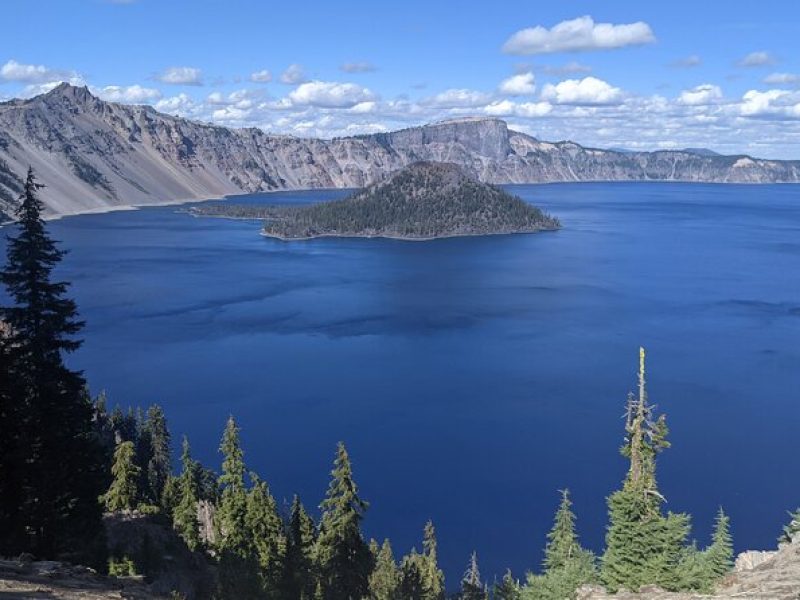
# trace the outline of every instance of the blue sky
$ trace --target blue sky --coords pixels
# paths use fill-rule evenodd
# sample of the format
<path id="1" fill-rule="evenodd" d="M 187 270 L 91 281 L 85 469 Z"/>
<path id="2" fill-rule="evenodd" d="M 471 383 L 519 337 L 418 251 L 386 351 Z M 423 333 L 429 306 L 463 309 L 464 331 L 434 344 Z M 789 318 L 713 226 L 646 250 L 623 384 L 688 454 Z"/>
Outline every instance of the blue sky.
<path id="1" fill-rule="evenodd" d="M 183 0 L 3 0 L 4 34 L 0 41 L 0 98 L 35 95 L 62 79 L 88 85 L 95 93 L 110 100 L 153 104 L 162 111 L 230 126 L 255 126 L 279 133 L 326 137 L 387 130 L 468 114 L 504 118 L 511 126 L 546 140 L 571 139 L 589 145 L 648 149 L 693 146 L 779 158 L 800 158 L 800 2 L 766 0 L 747 2 L 534 1 L 475 3 L 410 0 L 405 2 L 288 2 Z"/>

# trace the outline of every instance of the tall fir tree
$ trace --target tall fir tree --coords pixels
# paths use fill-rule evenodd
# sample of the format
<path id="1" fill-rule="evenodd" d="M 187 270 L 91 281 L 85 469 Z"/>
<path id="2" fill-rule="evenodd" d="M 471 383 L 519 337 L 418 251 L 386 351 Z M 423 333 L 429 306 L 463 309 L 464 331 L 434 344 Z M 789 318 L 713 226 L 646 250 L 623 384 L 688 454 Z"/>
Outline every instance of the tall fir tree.
<path id="1" fill-rule="evenodd" d="M 390 541 L 386 538 L 379 548 L 376 540 L 371 540 L 370 549 L 373 555 L 375 567 L 369 579 L 370 600 L 403 600 L 398 596 L 400 581 L 400 573 L 393 554 Z"/>
<path id="2" fill-rule="evenodd" d="M 258 478 L 255 473 L 251 473 L 252 486 L 247 496 L 247 507 L 246 524 L 253 543 L 265 598 L 281 598 L 281 587 L 286 551 L 286 541 L 283 529 L 283 523 L 278 513 L 277 504 L 272 496 L 266 483 Z"/>
<path id="3" fill-rule="evenodd" d="M 631 462 L 622 489 L 612 494 L 608 500 L 610 521 L 606 537 L 606 550 L 602 558 L 601 578 L 607 587 L 613 591 L 623 588 L 635 590 L 646 584 L 655 584 L 668 589 L 675 589 L 680 586 L 679 564 L 684 553 L 690 526 L 688 515 L 670 513 L 664 516 L 661 509 L 664 499 L 658 489 L 656 478 L 656 457 L 664 449 L 669 447 L 666 437 L 668 432 L 664 415 L 654 418 L 654 411 L 647 397 L 645 375 L 645 351 L 641 347 L 638 382 L 639 396 L 629 395 L 626 425 L 626 437 L 621 452 Z"/>
<path id="4" fill-rule="evenodd" d="M 198 465 L 192 458 L 188 439 L 184 436 L 183 440 L 181 461 L 182 470 L 177 482 L 178 500 L 173 512 L 173 524 L 175 529 L 184 540 L 191 550 L 197 550 L 201 544 L 197 512 L 198 498 L 198 484 L 197 477 Z"/>
<path id="5" fill-rule="evenodd" d="M 781 535 L 778 539 L 779 544 L 789 544 L 793 543 L 800 538 L 800 508 L 792 513 L 789 513 L 789 523 L 784 527 Z"/>
<path id="6" fill-rule="evenodd" d="M 107 510 L 111 512 L 125 510 L 132 510 L 136 508 L 139 497 L 138 484 L 141 470 L 135 463 L 135 448 L 133 442 L 125 441 L 118 444 L 114 454 L 113 464 L 111 470 L 113 478 L 111 485 L 107 492 L 103 495 L 102 499 Z"/>
<path id="7" fill-rule="evenodd" d="M 461 586 L 460 600 L 488 600 L 488 595 L 481 580 L 477 559 L 477 553 L 473 552 L 467 569 L 462 579 Z"/>
<path id="8" fill-rule="evenodd" d="M 222 474 L 219 481 L 222 491 L 220 501 L 215 514 L 216 543 L 219 560 L 219 575 L 220 595 L 224 597 L 248 599 L 261 597 L 262 592 L 253 542 L 247 523 L 247 503 L 246 469 L 239 437 L 239 429 L 232 415 L 227 421 L 220 448 L 223 455 Z"/>
<path id="9" fill-rule="evenodd" d="M 315 596 L 316 582 L 314 571 L 314 555 L 316 540 L 316 534 L 314 522 L 308 514 L 298 496 L 294 496 L 290 512 L 290 517 L 287 529 L 286 557 L 284 563 L 284 571 L 283 582 L 284 597 L 288 600 L 310 600 Z"/>
<path id="10" fill-rule="evenodd" d="M 522 600 L 521 584 L 514 578 L 510 568 L 504 575 L 501 581 L 495 583 L 492 594 L 492 600 Z"/>
<path id="11" fill-rule="evenodd" d="M 587 552 L 580 546 L 575 528 L 575 516 L 572 510 L 572 503 L 569 497 L 569 489 L 561 490 L 561 502 L 555 516 L 553 527 L 547 536 L 548 540 L 545 551 L 544 566 L 545 572 L 550 572 L 554 570 L 563 568 L 572 561 L 582 559 Z"/>
<path id="12" fill-rule="evenodd" d="M 147 494 L 150 500 L 155 504 L 163 507 L 163 496 L 166 485 L 171 473 L 171 439 L 163 409 L 158 405 L 151 405 L 147 412 L 146 425 L 150 446 L 149 459 L 146 465 L 147 485 Z"/>
<path id="13" fill-rule="evenodd" d="M 358 494 L 358 488 L 354 480 L 349 456 L 344 444 L 339 442 L 330 484 L 321 506 L 322 514 L 316 555 L 322 593 L 325 600 L 360 600 L 369 594 L 369 578 L 373 567 L 371 554 L 361 532 L 361 523 L 368 505 Z"/>
<path id="14" fill-rule="evenodd" d="M 733 540 L 730 531 L 730 520 L 721 507 L 720 507 L 716 516 L 714 532 L 713 532 L 711 545 L 706 549 L 705 554 L 709 565 L 709 569 L 714 579 L 719 580 L 732 570 L 734 562 Z"/>
<path id="15" fill-rule="evenodd" d="M 15 552 L 28 551 L 41 558 L 67 557 L 96 563 L 104 558 L 89 555 L 102 547 L 101 508 L 96 498 L 102 493 L 105 477 L 102 450 L 93 428 L 93 405 L 84 390 L 85 382 L 81 374 L 66 367 L 63 354 L 76 350 L 81 343 L 76 337 L 84 324 L 78 319 L 76 303 L 67 296 L 68 283 L 52 279 L 53 271 L 65 255 L 48 235 L 42 216 L 43 207 L 37 193 L 41 187 L 30 168 L 21 197 L 15 235 L 8 238 L 6 265 L 0 278 L 14 304 L 0 308 L 0 319 L 6 328 L 2 345 L 3 377 L 12 383 L 10 393 L 3 394 L 1 414 L 5 444 L 2 471 L 6 486 L 13 486 L 13 492 L 0 494 L 0 518 L 11 513 L 11 521 L 1 526 Z"/>

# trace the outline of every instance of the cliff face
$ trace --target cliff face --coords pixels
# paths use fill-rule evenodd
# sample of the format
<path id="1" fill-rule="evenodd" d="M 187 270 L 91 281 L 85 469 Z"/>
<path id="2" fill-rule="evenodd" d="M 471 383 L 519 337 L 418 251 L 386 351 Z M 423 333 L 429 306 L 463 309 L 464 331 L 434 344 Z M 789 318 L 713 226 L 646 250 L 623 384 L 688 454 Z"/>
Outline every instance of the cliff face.
<path id="1" fill-rule="evenodd" d="M 14 100 L 0 104 L 0 212 L 8 212 L 20 189 L 22 177 L 30 164 L 47 186 L 41 193 L 50 215 L 68 214 L 132 204 L 153 204 L 255 191 L 363 186 L 379 180 L 388 173 L 420 160 L 457 163 L 482 181 L 496 184 L 604 180 L 616 181 L 639 180 L 763 183 L 800 182 L 800 161 L 770 161 L 741 156 L 719 156 L 683 151 L 628 153 L 586 148 L 571 142 L 548 143 L 509 129 L 498 119 L 461 119 L 388 133 L 326 140 L 271 135 L 257 129 L 232 130 L 162 114 L 149 107 L 102 102 L 86 89 L 63 84 L 51 92 L 28 100 Z"/>

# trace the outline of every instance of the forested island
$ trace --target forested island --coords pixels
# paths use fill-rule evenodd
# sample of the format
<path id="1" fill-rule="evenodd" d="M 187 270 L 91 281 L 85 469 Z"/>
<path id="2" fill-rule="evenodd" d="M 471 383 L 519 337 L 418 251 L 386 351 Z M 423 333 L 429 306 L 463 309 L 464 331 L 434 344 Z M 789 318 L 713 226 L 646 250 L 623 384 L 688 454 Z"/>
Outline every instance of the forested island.
<path id="1" fill-rule="evenodd" d="M 381 237 L 414 240 L 426 240 L 446 237 L 540 232 L 559 229 L 558 219 L 495 186 L 483 183 L 470 176 L 460 166 L 450 163 L 418 162 L 398 171 L 385 180 L 357 191 L 345 199 L 299 207 L 219 204 L 195 207 L 192 211 L 201 215 L 264 219 L 262 235 L 287 240 L 297 240 L 321 237 Z"/>

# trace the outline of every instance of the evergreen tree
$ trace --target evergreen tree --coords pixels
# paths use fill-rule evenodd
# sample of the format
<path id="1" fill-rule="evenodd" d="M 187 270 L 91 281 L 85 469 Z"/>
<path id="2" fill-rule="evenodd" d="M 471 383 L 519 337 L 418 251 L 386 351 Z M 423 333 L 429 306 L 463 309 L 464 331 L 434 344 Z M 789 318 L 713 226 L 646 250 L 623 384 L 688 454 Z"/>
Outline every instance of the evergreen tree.
<path id="1" fill-rule="evenodd" d="M 112 470 L 113 481 L 109 489 L 103 496 L 103 501 L 107 510 L 111 512 L 123 510 L 132 510 L 136 507 L 138 499 L 138 482 L 140 475 L 140 469 L 135 463 L 135 449 L 132 442 L 128 441 L 118 444 L 114 454 Z"/>
<path id="2" fill-rule="evenodd" d="M 101 507 L 97 501 L 106 477 L 101 449 L 92 425 L 93 405 L 84 391 L 85 382 L 81 374 L 66 368 L 62 355 L 77 349 L 81 342 L 75 338 L 82 328 L 75 303 L 65 295 L 69 284 L 51 280 L 52 271 L 65 255 L 48 236 L 41 214 L 43 206 L 36 193 L 40 186 L 29 169 L 18 212 L 17 234 L 8 240 L 6 265 L 0 277 L 14 305 L 0 308 L 0 321 L 4 322 L 2 378 L 12 384 L 0 398 L 4 443 L 1 472 L 5 481 L 0 499 L 0 518 L 5 520 L 0 529 L 15 552 L 28 551 L 43 559 L 66 554 L 95 564 L 99 558 L 88 556 L 102 545 Z"/>
<path id="3" fill-rule="evenodd" d="M 730 520 L 721 507 L 720 507 L 716 516 L 714 532 L 712 536 L 712 543 L 705 552 L 711 574 L 714 580 L 718 580 L 731 571 L 734 564 L 734 557 L 732 537 L 730 531 Z"/>
<path id="4" fill-rule="evenodd" d="M 513 576 L 509 568 L 504 575 L 501 581 L 495 583 L 492 595 L 493 600 L 521 600 L 522 596 L 521 587 L 519 583 Z"/>
<path id="5" fill-rule="evenodd" d="M 259 480 L 256 474 L 252 473 L 251 477 L 253 485 L 248 494 L 247 505 L 246 525 L 253 542 L 263 587 L 267 597 L 279 598 L 286 550 L 286 541 L 283 531 L 283 524 L 277 510 L 277 505 L 267 486 L 266 482 Z"/>
<path id="6" fill-rule="evenodd" d="M 171 461 L 170 434 L 168 429 L 165 415 L 162 408 L 157 405 L 152 405 L 148 410 L 146 424 L 150 446 L 149 459 L 146 465 L 147 473 L 147 484 L 148 496 L 152 502 L 163 507 L 163 497 L 164 489 L 171 473 Z"/>
<path id="7" fill-rule="evenodd" d="M 424 556 L 412 549 L 411 553 L 403 557 L 400 568 L 400 578 L 398 590 L 398 596 L 403 600 L 429 600 L 434 597 L 431 592 L 430 588 L 425 582 L 424 572 L 426 567 Z"/>
<path id="8" fill-rule="evenodd" d="M 389 540 L 387 538 L 379 548 L 375 540 L 371 540 L 370 547 L 375 563 L 375 567 L 369 579 L 370 600 L 401 600 L 398 595 L 398 590 L 400 583 L 400 573 L 396 564 Z"/>
<path id="9" fill-rule="evenodd" d="M 638 399 L 629 394 L 626 427 L 626 439 L 621 451 L 630 461 L 629 469 L 621 490 L 614 493 L 608 498 L 610 522 L 606 537 L 606 550 L 602 560 L 601 579 L 612 592 L 623 587 L 635 590 L 646 584 L 655 584 L 670 590 L 680 587 L 679 561 L 684 554 L 685 544 L 690 528 L 688 515 L 679 514 L 662 515 L 661 508 L 664 499 L 658 489 L 656 479 L 656 456 L 664 449 L 669 447 L 665 417 L 653 418 L 653 408 L 648 401 L 645 382 L 645 350 L 640 348 L 639 389 Z"/>
<path id="10" fill-rule="evenodd" d="M 313 521 L 304 508 L 298 496 L 295 496 L 292 503 L 290 517 L 287 534 L 286 555 L 284 567 L 284 596 L 289 600 L 311 600 L 314 596 L 316 585 L 313 571 L 315 538 L 315 527 Z"/>
<path id="11" fill-rule="evenodd" d="M 548 534 L 548 540 L 545 551 L 544 566 L 546 572 L 565 567 L 570 561 L 578 558 L 581 553 L 585 552 L 580 546 L 575 529 L 575 516 L 571 509 L 572 503 L 569 497 L 569 490 L 565 489 L 561 492 L 562 496 L 561 502 L 556 514 L 553 527 Z"/>
<path id="12" fill-rule="evenodd" d="M 184 540 L 191 550 L 196 550 L 201 544 L 197 514 L 198 493 L 197 472 L 198 465 L 191 457 L 188 439 L 184 435 L 181 460 L 182 466 L 181 476 L 177 479 L 178 501 L 173 513 L 173 521 L 174 527 Z"/>
<path id="13" fill-rule="evenodd" d="M 800 534 L 800 507 L 793 513 L 789 513 L 790 521 L 788 525 L 784 526 L 782 534 L 778 540 L 780 544 L 788 544 L 792 543 L 798 538 L 798 534 Z"/>
<path id="14" fill-rule="evenodd" d="M 332 479 L 325 498 L 321 505 L 322 515 L 320 525 L 320 533 L 317 545 L 317 559 L 322 593 L 325 600 L 360 600 L 369 594 L 369 576 L 372 570 L 372 556 L 363 538 L 360 525 L 368 505 L 358 496 L 358 489 L 353 477 L 350 459 L 343 443 L 339 443 L 332 473 Z"/>
<path id="15" fill-rule="evenodd" d="M 239 438 L 239 429 L 234 419 L 230 417 L 227 422 L 220 448 L 223 457 L 222 474 L 220 478 L 221 498 L 215 514 L 215 526 L 217 534 L 217 547 L 219 558 L 219 580 L 221 596 L 225 597 L 246 599 L 260 597 L 261 589 L 253 541 L 247 526 L 247 491 L 245 479 L 246 469 Z"/>
<path id="16" fill-rule="evenodd" d="M 460 600 L 488 600 L 488 596 L 481 580 L 477 560 L 477 555 L 474 551 L 471 556 L 469 566 L 462 579 Z"/>

